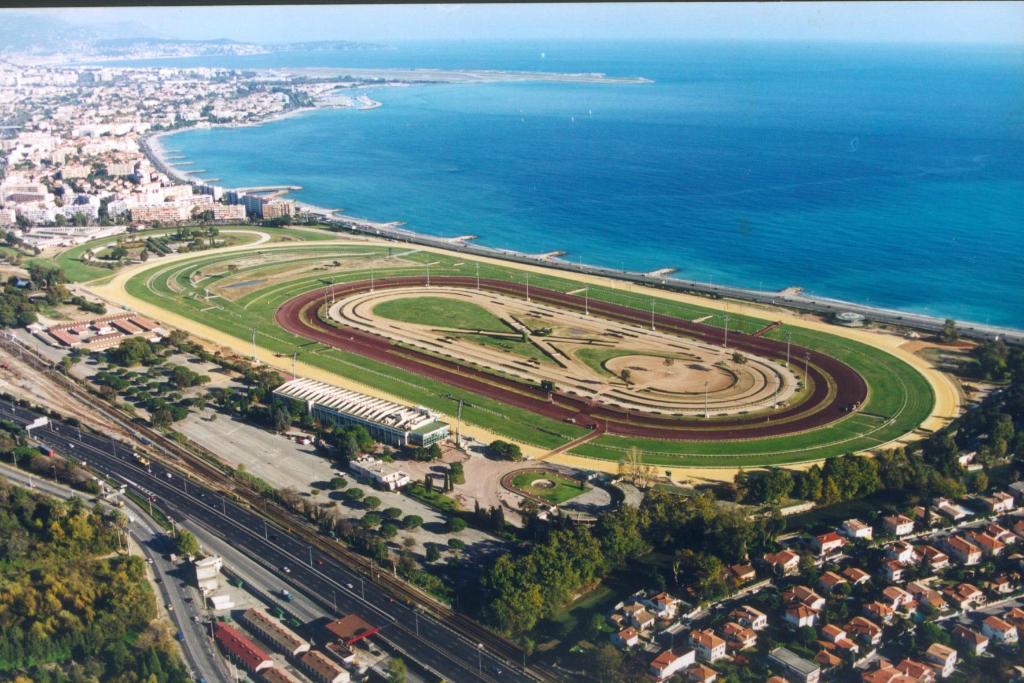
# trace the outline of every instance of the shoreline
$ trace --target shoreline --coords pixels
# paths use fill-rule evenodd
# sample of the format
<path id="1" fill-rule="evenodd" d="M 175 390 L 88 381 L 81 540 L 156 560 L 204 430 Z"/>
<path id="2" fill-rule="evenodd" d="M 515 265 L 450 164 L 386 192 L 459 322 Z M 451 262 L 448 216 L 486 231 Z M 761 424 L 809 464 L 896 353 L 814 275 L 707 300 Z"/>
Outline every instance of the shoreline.
<path id="1" fill-rule="evenodd" d="M 941 331 L 946 318 L 892 308 L 867 305 L 832 297 L 806 295 L 800 286 L 791 286 L 777 292 L 671 277 L 668 268 L 645 272 L 627 270 L 574 262 L 544 254 L 531 254 L 508 248 L 483 246 L 472 240 L 460 240 L 407 229 L 403 221 L 376 221 L 346 214 L 343 209 L 332 209 L 293 199 L 304 212 L 319 216 L 324 223 L 383 238 L 492 258 L 612 279 L 660 289 L 705 297 L 731 299 L 754 304 L 787 308 L 818 315 L 830 315 L 841 312 L 853 312 L 864 316 L 868 322 L 897 326 L 932 333 Z M 201 128 L 190 126 L 185 128 L 148 134 L 140 137 L 140 147 L 155 166 L 175 181 L 186 184 L 205 184 L 204 180 L 171 165 L 166 159 L 167 150 L 161 142 L 164 137 Z M 957 328 L 963 337 L 978 339 L 1002 339 L 1011 344 L 1024 345 L 1024 329 L 957 320 Z M 239 128 L 260 126 L 314 111 L 334 108 L 373 109 L 384 104 L 371 100 L 377 104 L 371 107 L 341 107 L 330 104 L 292 109 L 253 122 L 224 124 L 208 124 L 202 128 L 226 127 Z M 370 84 L 359 88 L 394 87 L 394 84 Z"/>

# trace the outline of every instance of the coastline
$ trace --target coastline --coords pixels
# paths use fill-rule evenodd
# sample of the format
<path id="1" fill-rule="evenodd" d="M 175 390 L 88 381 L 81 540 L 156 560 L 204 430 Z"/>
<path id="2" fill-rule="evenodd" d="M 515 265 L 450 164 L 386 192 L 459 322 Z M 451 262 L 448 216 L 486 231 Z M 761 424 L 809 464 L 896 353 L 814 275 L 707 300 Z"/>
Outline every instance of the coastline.
<path id="1" fill-rule="evenodd" d="M 557 256 L 530 254 L 512 249 L 485 246 L 471 242 L 407 229 L 403 221 L 376 221 L 346 214 L 343 209 L 332 209 L 292 199 L 304 212 L 318 216 L 324 222 L 368 235 L 529 265 L 551 268 L 704 297 L 732 299 L 758 305 L 789 308 L 800 312 L 822 315 L 849 312 L 861 314 L 871 322 L 908 328 L 933 333 L 942 329 L 946 319 L 931 315 L 884 307 L 866 305 L 831 297 L 805 295 L 799 287 L 790 287 L 780 291 L 770 291 L 671 277 L 669 270 L 649 272 L 622 270 L 582 263 L 573 263 Z M 166 158 L 167 151 L 162 142 L 163 137 L 199 128 L 190 126 L 185 128 L 148 134 L 140 138 L 140 146 L 156 167 L 177 182 L 188 184 L 201 184 L 205 181 L 171 165 Z M 957 326 L 963 336 L 979 339 L 1004 339 L 1007 343 L 1024 344 L 1024 329 L 957 320 Z M 348 107 L 329 104 L 296 108 L 247 123 L 207 124 L 201 128 L 225 127 L 238 128 L 259 126 L 317 110 L 334 108 L 375 109 L 383 104 L 366 98 L 373 106 Z M 368 84 L 359 88 L 394 87 L 395 83 Z M 517 72 L 509 72 L 509 76 L 522 76 Z"/>

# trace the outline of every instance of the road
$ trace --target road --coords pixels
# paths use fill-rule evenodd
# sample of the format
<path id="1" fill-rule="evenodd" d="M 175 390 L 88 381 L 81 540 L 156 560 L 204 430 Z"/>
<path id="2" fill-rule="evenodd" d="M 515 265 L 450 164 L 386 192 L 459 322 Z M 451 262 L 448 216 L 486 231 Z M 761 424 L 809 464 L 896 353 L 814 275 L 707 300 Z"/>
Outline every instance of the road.
<path id="1" fill-rule="evenodd" d="M 207 635 L 205 625 L 192 619 L 193 615 L 199 616 L 200 611 L 192 594 L 198 595 L 186 582 L 181 569 L 165 558 L 160 549 L 167 539 L 151 520 L 131 502 L 127 501 L 126 512 L 130 520 L 127 529 L 130 536 L 141 549 L 148 562 L 159 589 L 159 598 L 165 605 L 169 605 L 168 616 L 183 638 L 180 642 L 187 664 L 194 677 L 201 677 L 208 681 L 229 681 L 231 678 L 221 658 L 214 652 L 212 642 Z M 92 497 L 4 464 L 0 469 L 0 475 L 16 483 L 61 499 L 77 497 L 87 500 Z"/>
<path id="2" fill-rule="evenodd" d="M 516 683 L 532 680 L 517 663 L 506 662 L 479 644 L 468 640 L 429 615 L 395 600 L 373 581 L 363 581 L 360 576 L 284 530 L 271 525 L 263 517 L 155 462 L 146 470 L 135 464 L 127 447 L 108 438 L 93 435 L 54 420 L 49 426 L 32 429 L 32 436 L 66 455 L 88 463 L 92 468 L 150 498 L 173 519 L 190 527 L 202 527 L 260 563 L 275 568 L 281 580 L 307 595 L 333 614 L 357 613 L 375 625 L 386 627 L 379 637 L 399 653 L 449 681 L 508 681 Z M 5 402 L 0 403 L 0 416 L 24 425 L 33 421 L 40 413 Z"/>

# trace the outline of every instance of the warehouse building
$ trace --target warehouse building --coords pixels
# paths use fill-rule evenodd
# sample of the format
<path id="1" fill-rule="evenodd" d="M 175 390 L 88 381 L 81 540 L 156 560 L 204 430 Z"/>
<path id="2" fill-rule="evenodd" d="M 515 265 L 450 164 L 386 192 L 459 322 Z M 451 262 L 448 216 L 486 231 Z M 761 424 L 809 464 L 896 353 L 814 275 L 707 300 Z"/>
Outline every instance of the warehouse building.
<path id="1" fill-rule="evenodd" d="M 446 439 L 450 433 L 450 426 L 424 407 L 411 407 L 387 400 L 380 399 L 315 380 L 302 378 L 289 381 L 274 390 L 274 394 L 279 398 L 301 404 L 312 416 L 323 424 L 330 424 L 340 427 L 359 425 L 365 427 L 372 437 L 379 442 L 398 447 L 414 446 L 428 446 Z"/>
<path id="2" fill-rule="evenodd" d="M 292 631 L 260 609 L 252 608 L 245 611 L 242 615 L 242 622 L 253 632 L 257 634 L 265 641 L 281 652 L 293 657 L 308 651 L 310 647 L 309 643 L 305 641 Z"/>
<path id="3" fill-rule="evenodd" d="M 214 637 L 228 655 L 230 659 L 250 673 L 257 673 L 273 666 L 273 662 L 267 654 L 250 640 L 228 624 L 221 622 L 216 622 L 214 628 Z"/>

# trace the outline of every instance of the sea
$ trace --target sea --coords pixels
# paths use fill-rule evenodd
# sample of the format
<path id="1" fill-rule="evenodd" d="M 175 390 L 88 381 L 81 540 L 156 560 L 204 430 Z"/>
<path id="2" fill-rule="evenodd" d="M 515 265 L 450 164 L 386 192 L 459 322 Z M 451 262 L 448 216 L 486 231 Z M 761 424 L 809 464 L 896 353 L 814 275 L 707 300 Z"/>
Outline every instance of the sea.
<path id="1" fill-rule="evenodd" d="M 373 110 L 320 110 L 255 127 L 191 130 L 165 138 L 163 143 L 227 186 L 301 184 L 296 199 L 377 221 L 403 221 L 409 229 L 442 236 L 476 235 L 480 244 L 534 253 L 564 251 L 568 260 L 637 271 L 675 267 L 679 278 L 769 290 L 800 286 L 809 294 L 985 324 L 1024 328 L 1024 47 L 740 42 L 487 42 L 407 43 L 384 49 L 134 62 L 137 66 L 290 67 L 383 67 L 583 72 L 652 79 L 644 84 L 524 82 L 372 88 L 364 92 L 384 106 Z"/>

